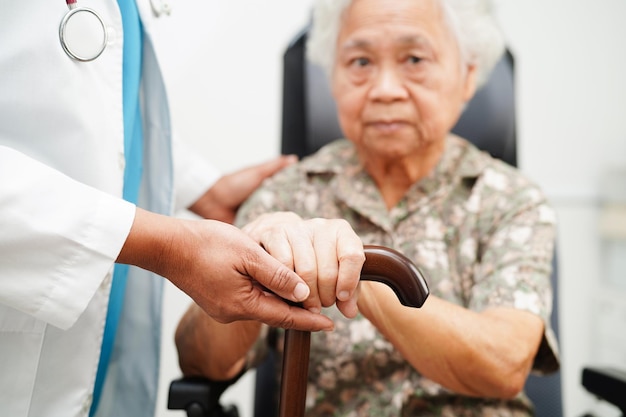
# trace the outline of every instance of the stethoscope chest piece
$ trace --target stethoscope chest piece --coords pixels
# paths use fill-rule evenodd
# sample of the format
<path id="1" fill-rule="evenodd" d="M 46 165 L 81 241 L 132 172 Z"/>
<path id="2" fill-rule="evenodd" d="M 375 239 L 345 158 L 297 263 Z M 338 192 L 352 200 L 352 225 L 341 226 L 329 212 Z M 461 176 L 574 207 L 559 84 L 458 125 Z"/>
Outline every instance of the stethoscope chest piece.
<path id="1" fill-rule="evenodd" d="M 93 9 L 82 7 L 71 7 L 77 4 L 68 0 L 69 10 L 62 20 L 59 29 L 60 42 L 65 52 L 73 59 L 84 62 L 91 61 L 101 55 L 105 48 L 107 43 L 107 31 L 102 19 Z"/>

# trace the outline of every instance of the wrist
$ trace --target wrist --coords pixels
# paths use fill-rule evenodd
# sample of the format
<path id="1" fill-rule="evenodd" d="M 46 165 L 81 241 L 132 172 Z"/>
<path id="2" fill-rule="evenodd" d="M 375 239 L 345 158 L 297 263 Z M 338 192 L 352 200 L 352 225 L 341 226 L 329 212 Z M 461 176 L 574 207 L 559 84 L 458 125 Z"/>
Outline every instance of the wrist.
<path id="1" fill-rule="evenodd" d="M 179 249 L 181 245 L 177 244 L 180 226 L 186 221 L 176 219 L 137 208 L 134 221 L 129 234 L 116 262 L 137 266 L 166 277 L 170 276 L 172 265 L 181 268 L 184 263 L 183 255 Z"/>

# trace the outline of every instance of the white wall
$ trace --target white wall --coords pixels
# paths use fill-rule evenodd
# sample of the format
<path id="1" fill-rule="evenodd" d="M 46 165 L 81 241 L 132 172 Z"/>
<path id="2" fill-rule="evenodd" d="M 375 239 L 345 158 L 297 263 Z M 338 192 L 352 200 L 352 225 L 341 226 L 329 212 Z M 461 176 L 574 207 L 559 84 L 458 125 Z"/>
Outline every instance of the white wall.
<path id="1" fill-rule="evenodd" d="M 565 408 L 566 417 L 576 417 L 595 407 L 595 400 L 580 387 L 580 372 L 583 365 L 607 363 L 626 367 L 626 340 L 618 336 L 626 331 L 626 292 L 614 291 L 602 278 L 605 274 L 606 254 L 600 250 L 597 222 L 601 211 L 599 187 L 605 171 L 611 168 L 626 169 L 626 53 L 622 45 L 626 36 L 626 3 L 622 0 L 529 0 L 523 1 L 497 0 L 497 13 L 517 62 L 517 82 L 520 164 L 525 172 L 542 185 L 559 213 L 560 304 Z M 173 5 L 173 14 L 161 22 L 164 45 L 164 71 L 168 80 L 174 122 L 182 136 L 195 145 L 201 154 L 226 172 L 278 155 L 280 130 L 281 55 L 289 40 L 307 21 L 310 0 L 231 1 L 187 0 Z M 187 303 L 187 298 L 174 288 L 167 286 L 161 390 L 157 416 L 180 416 L 184 414 L 165 410 L 168 382 L 179 375 L 172 339 L 173 330 Z M 251 378 L 247 378 L 227 395 L 239 402 L 243 417 L 250 417 Z M 608 417 L 613 411 L 604 409 L 602 415 Z M 625 272 L 622 288 L 626 287 Z"/>
<path id="2" fill-rule="evenodd" d="M 603 265 L 606 261 L 600 251 L 597 223 L 600 209 L 600 182 L 607 169 L 626 166 L 626 127 L 624 120 L 626 105 L 626 82 L 622 75 L 626 69 L 626 55 L 620 45 L 626 32 L 622 23 L 626 13 L 626 5 L 623 1 L 602 0 L 594 2 L 575 0 L 513 2 L 500 0 L 500 17 L 517 59 L 521 167 L 542 185 L 558 211 L 560 226 L 559 233 L 561 345 L 563 356 L 562 368 L 566 417 L 577 417 L 594 405 L 595 401 L 580 385 L 581 369 L 585 364 L 619 364 L 626 368 L 626 343 L 615 343 L 606 332 L 600 334 L 597 329 L 612 323 L 614 333 L 626 333 L 626 297 L 623 292 L 606 296 Z M 598 317 L 597 310 L 603 306 L 618 311 L 609 317 Z M 626 269 L 623 280 L 626 284 Z"/>
<path id="3" fill-rule="evenodd" d="M 164 72 L 167 79 L 175 129 L 188 141 L 195 145 L 199 152 L 226 173 L 279 155 L 282 61 L 282 54 L 288 42 L 307 23 L 310 4 L 310 0 L 272 0 L 268 1 L 246 0 L 229 1 L 205 0 L 185 0 L 173 3 L 172 16 L 162 19 L 160 38 L 163 44 Z M 161 378 L 156 417 L 184 416 L 184 413 L 166 410 L 168 383 L 180 375 L 173 340 L 173 333 L 177 322 L 187 306 L 188 298 L 172 285 L 166 285 Z M 242 417 L 252 417 L 250 397 L 252 388 L 253 374 L 244 377 L 233 390 L 226 393 L 225 401 L 237 401 Z"/>

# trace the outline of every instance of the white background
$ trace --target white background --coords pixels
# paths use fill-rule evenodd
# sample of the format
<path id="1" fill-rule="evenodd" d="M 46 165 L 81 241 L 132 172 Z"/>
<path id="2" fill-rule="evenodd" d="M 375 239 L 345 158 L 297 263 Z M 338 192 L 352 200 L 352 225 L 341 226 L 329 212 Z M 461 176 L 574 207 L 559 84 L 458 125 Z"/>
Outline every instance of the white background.
<path id="1" fill-rule="evenodd" d="M 626 35 L 626 2 L 622 0 L 527 0 L 523 1 L 497 0 L 497 15 L 516 59 L 518 126 L 520 167 L 544 188 L 559 215 L 559 249 L 562 370 L 566 417 L 576 417 L 598 407 L 595 400 L 580 386 L 580 372 L 584 364 L 613 364 L 626 368 L 626 280 L 626 270 L 618 271 L 614 287 L 607 283 L 608 252 L 601 250 L 598 220 L 602 213 L 601 185 L 608 171 L 621 171 L 623 180 L 613 181 L 616 192 L 626 194 L 626 61 L 624 42 Z M 205 157 L 225 172 L 269 159 L 279 153 L 281 96 L 282 54 L 289 41 L 308 20 L 310 0 L 187 0 L 172 3 L 173 13 L 159 23 L 164 71 L 169 89 L 174 123 L 177 131 Z M 185 413 L 166 410 L 166 395 L 170 380 L 179 376 L 173 340 L 174 327 L 189 301 L 176 289 L 168 285 L 166 292 L 161 385 L 157 416 L 181 416 Z M 251 417 L 251 378 L 247 377 L 227 393 L 226 399 L 238 402 L 243 417 Z M 601 416 L 617 415 L 612 409 L 603 409 Z M 626 256 L 623 250 L 610 256 Z"/>

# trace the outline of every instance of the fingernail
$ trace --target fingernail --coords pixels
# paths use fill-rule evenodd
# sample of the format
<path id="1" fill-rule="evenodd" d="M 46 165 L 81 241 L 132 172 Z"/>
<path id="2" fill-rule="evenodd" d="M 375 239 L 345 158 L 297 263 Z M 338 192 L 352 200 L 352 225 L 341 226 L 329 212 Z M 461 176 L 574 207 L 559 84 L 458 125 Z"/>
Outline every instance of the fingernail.
<path id="1" fill-rule="evenodd" d="M 317 314 L 321 313 L 321 309 L 316 307 L 310 307 L 312 308 L 307 309 L 311 312 L 315 314 Z"/>
<path id="2" fill-rule="evenodd" d="M 305 300 L 308 296 L 309 294 L 309 290 L 308 286 L 302 283 L 298 283 L 295 288 L 293 294 L 297 301 L 301 301 Z"/>
<path id="3" fill-rule="evenodd" d="M 343 301 L 348 300 L 350 295 L 348 291 L 341 291 L 340 293 L 339 291 L 338 298 L 339 300 Z"/>

